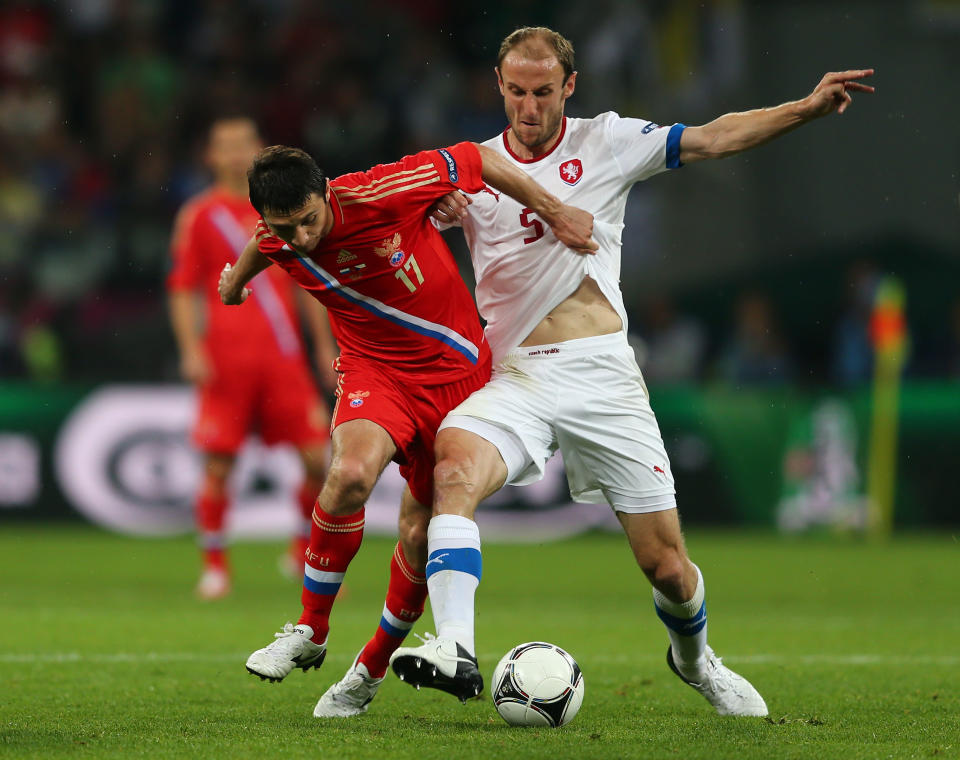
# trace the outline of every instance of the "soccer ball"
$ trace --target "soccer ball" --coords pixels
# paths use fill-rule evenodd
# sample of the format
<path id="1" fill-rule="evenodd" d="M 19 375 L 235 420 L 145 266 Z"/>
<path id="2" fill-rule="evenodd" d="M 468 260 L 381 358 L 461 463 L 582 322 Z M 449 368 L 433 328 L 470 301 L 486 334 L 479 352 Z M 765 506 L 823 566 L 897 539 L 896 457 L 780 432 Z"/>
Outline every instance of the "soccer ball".
<path id="1" fill-rule="evenodd" d="M 492 697 L 498 712 L 509 725 L 558 727 L 570 722 L 578 712 L 584 696 L 584 680 L 578 664 L 566 651 L 552 644 L 543 642 L 529 642 L 514 647 L 499 662 L 494 671 Z"/>

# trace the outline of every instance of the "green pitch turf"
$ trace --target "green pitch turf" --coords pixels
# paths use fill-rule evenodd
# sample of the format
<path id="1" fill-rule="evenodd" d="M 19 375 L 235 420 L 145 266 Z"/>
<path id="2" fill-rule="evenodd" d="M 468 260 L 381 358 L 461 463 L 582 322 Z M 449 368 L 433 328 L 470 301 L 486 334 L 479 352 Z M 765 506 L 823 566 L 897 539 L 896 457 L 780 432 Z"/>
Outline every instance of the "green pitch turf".
<path id="1" fill-rule="evenodd" d="M 390 675 L 368 714 L 357 719 L 318 721 L 310 714 L 319 695 L 343 672 L 379 620 L 392 541 L 368 538 L 347 576 L 348 594 L 335 606 L 329 655 L 322 671 L 294 672 L 281 684 L 264 683 L 245 672 L 244 659 L 298 613 L 299 588 L 276 573 L 277 544 L 244 544 L 234 548 L 235 593 L 219 603 L 200 603 L 190 595 L 197 568 L 192 540 L 133 540 L 86 529 L 11 527 L 0 532 L 0 757 L 296 758 L 338 759 L 577 758 L 960 758 L 960 544 L 956 535 L 898 537 L 888 545 L 821 539 L 788 540 L 769 535 L 691 532 L 689 550 L 705 573 L 712 645 L 731 667 L 748 677 L 767 698 L 771 718 L 721 719 L 703 699 L 669 672 L 664 662 L 667 636 L 655 616 L 647 584 L 632 563 L 623 537 L 603 534 L 547 545 L 486 545 L 477 624 L 479 664 L 487 679 L 500 655 L 517 643 L 541 638 L 563 646 L 577 658 L 585 674 L 585 702 L 574 722 L 560 730 L 510 728 L 498 717 L 488 697 L 463 705 L 444 693 L 413 690 Z M 429 611 L 415 630 L 432 630 Z"/>

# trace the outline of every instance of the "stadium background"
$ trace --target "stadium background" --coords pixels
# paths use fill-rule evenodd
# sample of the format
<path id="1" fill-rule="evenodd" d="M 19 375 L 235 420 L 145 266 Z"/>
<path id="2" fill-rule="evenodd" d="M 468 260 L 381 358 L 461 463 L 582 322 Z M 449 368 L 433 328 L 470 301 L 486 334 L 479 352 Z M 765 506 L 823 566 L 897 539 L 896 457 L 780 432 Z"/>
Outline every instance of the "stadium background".
<path id="1" fill-rule="evenodd" d="M 663 123 L 702 124 L 716 115 L 805 96 L 828 69 L 874 66 L 877 95 L 856 98 L 851 109 L 743 156 L 687 169 L 636 187 L 629 204 L 622 281 L 636 342 L 674 467 L 686 523 L 777 523 L 780 507 L 801 494 L 810 522 L 853 523 L 863 495 L 871 411 L 872 351 L 868 337 L 869 303 L 881 277 L 894 274 L 906 289 L 909 345 L 900 409 L 896 525 L 957 525 L 951 476 L 960 441 L 960 144 L 955 133 L 960 107 L 947 76 L 960 62 L 960 4 L 949 0 L 914 2 L 592 2 L 443 3 L 434 0 L 357 3 L 73 0 L 4 3 L 0 19 L 0 521 L 95 520 L 126 532 L 159 532 L 188 528 L 193 460 L 185 441 L 191 399 L 179 382 L 163 292 L 171 222 L 177 206 L 206 182 L 200 158 L 207 122 L 218 113 L 251 113 L 269 141 L 305 146 L 331 175 L 385 161 L 424 147 L 487 138 L 505 126 L 492 68 L 500 39 L 517 24 L 547 24 L 570 36 L 577 49 L 578 89 L 566 112 L 574 117 L 611 109 Z M 604 522 L 610 515 L 570 507 L 557 469 L 541 488 L 502 494 L 486 511 L 487 535 L 555 535 Z M 253 447 L 238 478 L 248 532 L 286 528 L 273 506 L 296 477 L 289 458 Z M 388 478 L 370 523 L 390 531 L 396 484 Z M 467 268 L 462 243 L 449 236 Z"/>

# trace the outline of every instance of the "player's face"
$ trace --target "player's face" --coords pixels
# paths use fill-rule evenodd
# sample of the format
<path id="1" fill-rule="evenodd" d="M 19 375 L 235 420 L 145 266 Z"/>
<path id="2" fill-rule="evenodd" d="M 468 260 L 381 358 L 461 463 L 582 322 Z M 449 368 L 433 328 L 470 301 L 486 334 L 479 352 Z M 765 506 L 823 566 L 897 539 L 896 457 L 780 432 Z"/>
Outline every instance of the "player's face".
<path id="1" fill-rule="evenodd" d="M 312 193 L 302 208 L 286 215 L 272 213 L 269 209 L 265 209 L 263 217 L 267 225 L 273 233 L 300 254 L 310 254 L 329 232 L 333 225 L 333 214 L 329 202 L 329 186 L 325 197 Z"/>
<path id="2" fill-rule="evenodd" d="M 238 118 L 218 121 L 211 127 L 206 157 L 209 166 L 218 182 L 230 184 L 241 184 L 246 182 L 246 174 L 262 146 L 256 127 L 250 119 Z"/>
<path id="3" fill-rule="evenodd" d="M 576 71 L 565 82 L 563 68 L 554 56 L 533 60 L 516 51 L 507 54 L 498 71 L 498 81 L 511 131 L 516 140 L 535 155 L 547 149 L 559 134 L 566 100 L 574 91 Z"/>

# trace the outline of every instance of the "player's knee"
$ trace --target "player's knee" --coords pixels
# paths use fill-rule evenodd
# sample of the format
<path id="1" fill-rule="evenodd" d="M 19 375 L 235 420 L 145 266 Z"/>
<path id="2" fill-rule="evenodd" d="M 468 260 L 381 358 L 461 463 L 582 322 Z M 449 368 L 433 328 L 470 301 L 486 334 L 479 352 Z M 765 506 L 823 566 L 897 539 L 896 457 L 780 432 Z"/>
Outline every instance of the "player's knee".
<path id="1" fill-rule="evenodd" d="M 227 496 L 227 477 L 230 473 L 229 470 L 222 472 L 218 470 L 212 470 L 208 468 L 203 477 L 203 483 L 201 487 L 204 496 L 210 499 L 221 499 Z"/>
<path id="2" fill-rule="evenodd" d="M 434 467 L 434 481 L 437 491 L 442 492 L 454 489 L 467 494 L 474 494 L 478 489 L 477 479 L 471 462 L 467 458 L 448 455 L 439 459 Z"/>
<path id="3" fill-rule="evenodd" d="M 653 557 L 648 561 L 641 563 L 641 567 L 653 586 L 670 599 L 686 599 L 684 592 L 685 564 L 679 552 L 672 550 L 666 550 Z"/>
<path id="4" fill-rule="evenodd" d="M 358 509 L 365 503 L 376 482 L 377 473 L 374 468 L 359 459 L 342 458 L 335 461 L 328 474 L 323 488 L 324 498 L 324 503 L 335 504 L 339 507 L 338 511 L 347 510 L 343 513 L 349 513 Z"/>
<path id="5" fill-rule="evenodd" d="M 226 496 L 227 485 L 227 481 L 231 468 L 230 463 L 209 460 L 206 464 L 202 484 L 202 490 L 204 495 L 210 498 L 221 498 Z"/>

